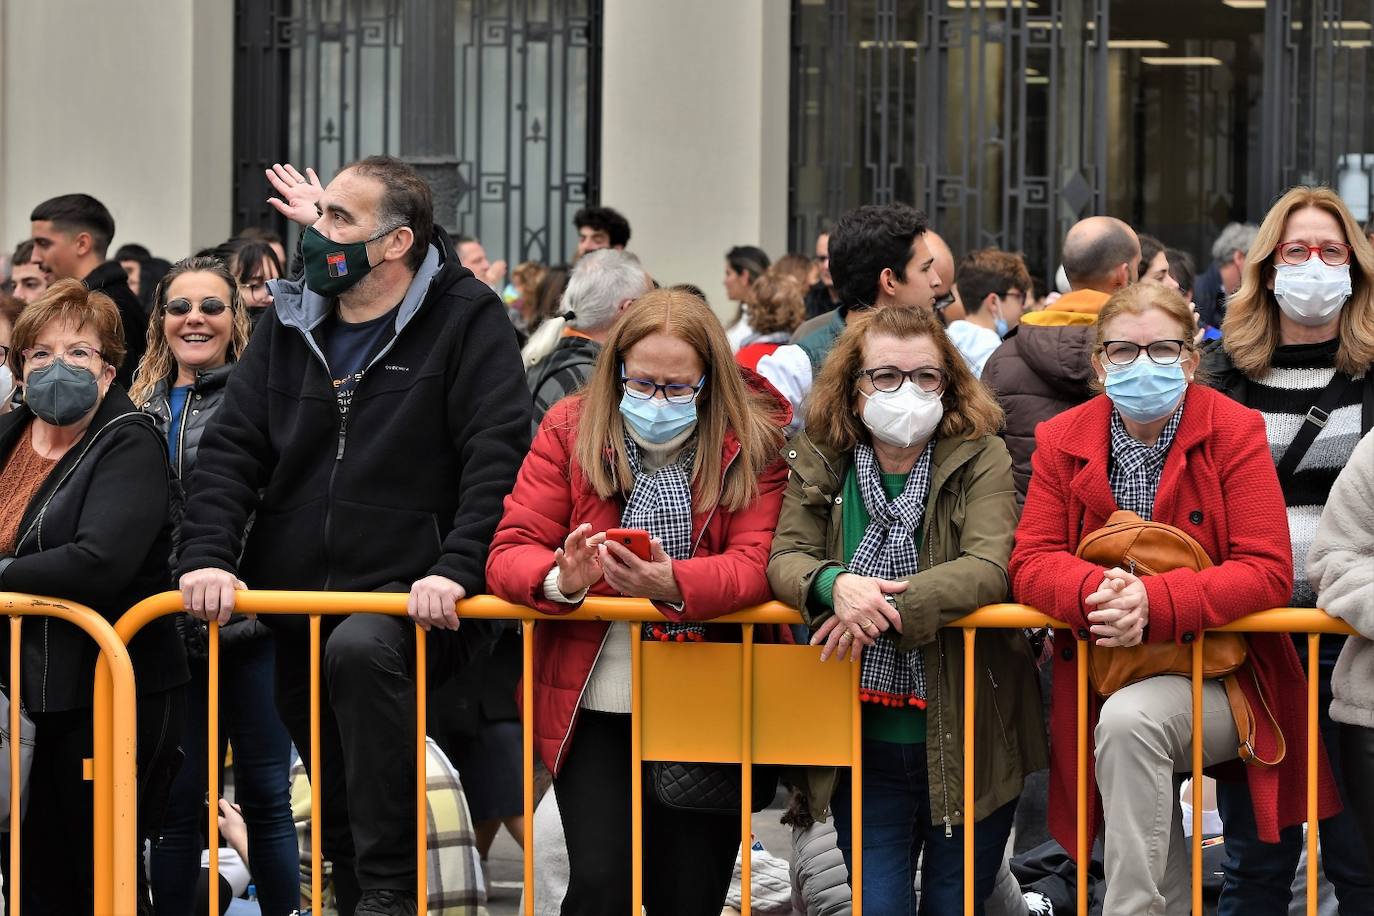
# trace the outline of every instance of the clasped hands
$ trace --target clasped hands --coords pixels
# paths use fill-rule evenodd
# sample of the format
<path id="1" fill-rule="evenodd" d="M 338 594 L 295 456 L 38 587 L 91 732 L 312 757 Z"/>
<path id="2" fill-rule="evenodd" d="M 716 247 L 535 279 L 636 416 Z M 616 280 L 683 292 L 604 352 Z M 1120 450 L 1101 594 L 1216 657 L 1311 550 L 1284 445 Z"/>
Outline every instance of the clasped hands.
<path id="1" fill-rule="evenodd" d="M 554 557 L 558 570 L 558 588 L 564 595 L 576 595 L 603 579 L 613 589 L 622 595 L 646 598 L 672 604 L 682 603 L 683 597 L 673 573 L 673 561 L 666 553 L 660 540 L 656 538 L 651 539 L 651 558 L 647 561 L 640 558 L 622 544 L 607 540 L 605 532 L 593 533 L 590 523 L 582 523 L 569 533 L 563 546 L 555 550 Z"/>
<path id="2" fill-rule="evenodd" d="M 1142 579 L 1118 567 L 1105 571 L 1103 581 L 1096 591 L 1087 597 L 1086 603 L 1090 610 L 1088 616 L 1096 644 L 1101 647 L 1129 647 L 1138 645 L 1143 641 L 1145 628 L 1149 622 L 1148 596 Z"/>
<path id="3" fill-rule="evenodd" d="M 832 591 L 833 614 L 816 629 L 810 641 L 810 645 L 822 645 L 821 661 L 832 657 L 857 661 L 863 647 L 870 646 L 889 628 L 902 633 L 901 615 L 886 596 L 898 594 L 906 590 L 910 583 L 854 574 L 845 572 L 835 579 Z"/>

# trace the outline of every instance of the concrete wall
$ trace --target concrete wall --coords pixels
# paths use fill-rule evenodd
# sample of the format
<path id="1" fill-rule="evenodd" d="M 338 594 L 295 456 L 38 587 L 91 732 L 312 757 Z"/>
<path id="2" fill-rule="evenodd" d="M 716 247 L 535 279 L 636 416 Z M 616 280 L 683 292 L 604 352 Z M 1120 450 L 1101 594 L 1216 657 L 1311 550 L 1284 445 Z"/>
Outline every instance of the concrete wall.
<path id="1" fill-rule="evenodd" d="M 141 242 L 159 256 L 175 260 L 198 247 L 222 241 L 230 232 L 232 197 L 233 2 L 217 0 L 0 0 L 0 250 L 8 251 L 29 234 L 29 213 L 38 202 L 61 193 L 90 192 L 109 207 L 116 221 L 115 247 L 127 242 Z"/>
<path id="2" fill-rule="evenodd" d="M 757 244 L 774 257 L 785 253 L 787 216 L 789 9 L 788 0 L 604 0 L 602 202 L 623 212 L 633 226 L 630 246 L 660 283 L 692 282 L 702 287 L 719 313 L 730 311 L 722 285 L 725 250 L 736 244 Z"/>

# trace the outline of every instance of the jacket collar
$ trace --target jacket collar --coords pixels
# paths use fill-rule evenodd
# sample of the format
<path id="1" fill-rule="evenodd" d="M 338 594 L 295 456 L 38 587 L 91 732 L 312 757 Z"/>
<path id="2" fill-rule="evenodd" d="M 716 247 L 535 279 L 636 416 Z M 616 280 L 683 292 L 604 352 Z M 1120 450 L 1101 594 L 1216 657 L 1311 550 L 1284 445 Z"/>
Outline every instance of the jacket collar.
<path id="1" fill-rule="evenodd" d="M 217 390 L 224 387 L 237 364 L 232 360 L 221 366 L 206 370 L 197 370 L 195 381 L 191 387 L 198 392 L 205 393 Z M 176 370 L 156 384 L 152 394 L 154 398 L 168 398 L 171 389 L 175 386 Z"/>
<path id="2" fill-rule="evenodd" d="M 1116 510 L 1116 500 L 1111 490 L 1107 471 L 1110 452 L 1110 419 L 1113 408 L 1109 398 L 1102 393 L 1077 409 L 1081 413 L 1074 425 L 1074 435 L 1064 437 L 1062 449 L 1084 462 L 1069 485 L 1076 497 L 1090 510 L 1104 519 Z M 1165 463 L 1157 498 L 1167 500 L 1177 489 L 1177 482 L 1187 466 L 1189 452 L 1207 438 L 1213 426 L 1213 414 L 1217 393 L 1201 384 L 1191 383 L 1186 391 L 1182 418 Z M 1157 506 L 1157 516 L 1168 516 L 1167 506 Z"/>
<path id="3" fill-rule="evenodd" d="M 819 486 L 831 495 L 838 493 L 852 460 L 852 454 L 815 441 L 804 431 L 793 438 L 784 451 L 790 466 L 809 484 Z M 957 470 L 974 458 L 983 448 L 982 441 L 959 438 L 943 438 L 936 441 L 931 460 L 931 493 L 939 492 Z"/>
<path id="4" fill-rule="evenodd" d="M 298 280 L 271 280 L 267 282 L 273 295 L 273 306 L 282 325 L 297 329 L 307 336 L 335 310 L 335 300 L 321 296 L 306 286 L 303 278 Z M 412 320 L 424 301 L 431 282 L 444 266 L 444 257 L 436 241 L 431 246 L 410 284 L 398 310 L 395 328 L 397 334 Z"/>

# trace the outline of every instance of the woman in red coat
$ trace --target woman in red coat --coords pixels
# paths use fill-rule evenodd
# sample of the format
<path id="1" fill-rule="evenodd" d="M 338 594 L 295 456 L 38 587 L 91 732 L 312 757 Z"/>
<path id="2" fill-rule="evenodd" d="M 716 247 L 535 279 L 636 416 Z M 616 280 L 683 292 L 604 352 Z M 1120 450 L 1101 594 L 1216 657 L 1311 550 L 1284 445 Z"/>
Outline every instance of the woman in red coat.
<path id="1" fill-rule="evenodd" d="M 1011 561 L 1013 591 L 1020 599 L 1075 628 L 1057 632 L 1052 722 L 1051 829 L 1065 848 L 1074 849 L 1075 774 L 1075 636 L 1107 648 L 1169 641 L 1189 645 L 1202 630 L 1287 601 L 1293 574 L 1285 508 L 1260 415 L 1192 381 L 1198 361 L 1189 307 L 1174 291 L 1143 283 L 1115 293 L 1098 315 L 1093 364 L 1106 393 L 1039 426 L 1031 481 Z M 1162 914 L 1188 911 L 1188 848 L 1183 838 L 1174 774 L 1189 770 L 1191 758 L 1191 687 L 1185 677 L 1157 676 L 1122 688 L 1104 701 L 1090 694 L 1089 725 L 1095 729 L 1095 771 L 1084 775 L 1100 793 L 1101 821 L 1090 817 L 1090 830 L 1104 829 L 1107 894 L 1105 913 Z M 1286 740 L 1286 755 L 1277 767 L 1228 763 L 1231 777 L 1248 781 L 1262 838 L 1274 842 L 1279 828 L 1303 821 L 1306 779 L 1304 676 L 1291 640 L 1285 635 L 1251 634 L 1248 668 L 1239 679 L 1254 710 L 1268 703 Z M 1120 568 L 1107 570 L 1074 556 L 1078 543 L 1120 508 L 1184 530 L 1201 544 L 1216 565 L 1204 571 L 1179 570 L 1139 578 Z M 1237 731 L 1221 681 L 1204 683 L 1203 757 L 1208 767 L 1238 758 Z M 1253 752 L 1264 761 L 1278 758 L 1278 736 L 1261 712 Z M 1323 813 L 1338 807 L 1323 757 L 1320 787 Z"/>
<path id="2" fill-rule="evenodd" d="M 765 570 L 785 484 L 781 429 L 790 417 L 786 402 L 751 372 L 749 384 L 733 359 L 723 328 L 705 303 L 690 294 L 664 288 L 639 298 L 612 331 L 584 392 L 557 403 L 546 415 L 516 482 L 490 551 L 486 579 L 493 594 L 551 615 L 567 614 L 589 593 L 650 598 L 665 619 L 643 628 L 645 639 L 696 641 L 709 636 L 702 622 L 772 599 Z M 571 877 L 562 914 L 626 913 L 631 900 L 630 639 L 627 627 L 597 622 L 559 622 L 540 625 L 536 637 L 534 729 L 538 751 L 551 772 L 567 839 Z M 739 843 L 739 816 L 666 808 L 646 789 L 643 802 L 645 904 L 650 912 L 717 915 L 723 907 Z M 648 562 L 604 535 L 610 528 L 645 529 L 653 537 Z"/>

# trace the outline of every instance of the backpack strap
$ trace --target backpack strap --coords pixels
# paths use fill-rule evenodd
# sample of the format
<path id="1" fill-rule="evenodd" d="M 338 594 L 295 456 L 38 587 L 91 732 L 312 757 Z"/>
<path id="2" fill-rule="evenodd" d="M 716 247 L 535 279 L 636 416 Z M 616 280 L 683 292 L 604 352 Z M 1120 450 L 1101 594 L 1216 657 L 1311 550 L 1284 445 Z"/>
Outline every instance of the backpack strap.
<path id="1" fill-rule="evenodd" d="M 1276 767 L 1286 758 L 1286 744 L 1282 731 L 1261 690 L 1254 672 L 1246 665 L 1244 670 L 1250 670 L 1250 675 L 1255 684 L 1263 711 L 1277 738 L 1277 753 L 1273 760 L 1266 760 L 1259 756 L 1255 749 L 1255 720 L 1248 700 L 1242 690 L 1236 672 L 1222 679 L 1233 715 L 1239 740 L 1238 756 L 1245 763 L 1268 769 Z"/>

